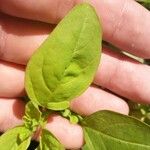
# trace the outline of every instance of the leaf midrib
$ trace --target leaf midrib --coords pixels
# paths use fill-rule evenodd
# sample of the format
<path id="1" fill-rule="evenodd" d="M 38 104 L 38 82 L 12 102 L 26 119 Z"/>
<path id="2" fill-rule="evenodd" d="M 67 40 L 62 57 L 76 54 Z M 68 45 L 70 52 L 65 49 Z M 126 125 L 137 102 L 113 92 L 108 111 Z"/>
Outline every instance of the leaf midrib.
<path id="1" fill-rule="evenodd" d="M 85 26 L 86 21 L 88 17 L 88 16 L 86 13 L 84 20 L 84 21 L 81 28 L 79 35 L 80 36 L 76 39 L 78 39 L 73 50 L 72 51 L 72 55 L 69 63 L 68 64 L 68 65 L 65 69 L 61 78 L 61 79 L 55 88 L 52 90 L 48 87 L 48 84 L 46 84 L 45 79 L 43 79 L 46 86 L 49 90 L 53 93 L 58 89 L 61 84 L 61 80 L 64 78 L 66 70 L 68 69 L 71 64 L 72 61 L 75 53 L 77 50 L 77 48 L 79 44 L 80 38 L 82 34 L 83 30 Z M 42 75 L 43 73 L 43 66 L 42 68 Z M 44 60 L 43 61 L 44 63 Z"/>

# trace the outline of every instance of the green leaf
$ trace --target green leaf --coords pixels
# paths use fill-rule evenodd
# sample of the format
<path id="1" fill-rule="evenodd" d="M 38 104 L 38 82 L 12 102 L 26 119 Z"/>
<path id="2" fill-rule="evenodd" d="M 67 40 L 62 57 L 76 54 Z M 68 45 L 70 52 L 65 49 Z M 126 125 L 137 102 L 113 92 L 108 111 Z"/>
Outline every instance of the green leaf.
<path id="1" fill-rule="evenodd" d="M 25 109 L 25 116 L 23 118 L 24 123 L 26 127 L 27 128 L 34 132 L 34 130 L 35 132 L 37 128 L 40 124 L 41 118 L 41 113 L 38 108 L 37 108 L 33 105 L 31 101 L 27 103 Z"/>
<path id="2" fill-rule="evenodd" d="M 25 114 L 27 117 L 32 119 L 33 118 L 37 119 L 35 120 L 40 120 L 41 116 L 41 112 L 38 107 L 35 107 L 30 100 L 26 105 L 25 110 Z"/>
<path id="3" fill-rule="evenodd" d="M 42 131 L 42 135 L 40 140 L 40 144 L 38 148 L 36 149 L 39 150 L 65 150 L 65 149 L 61 144 L 48 130 L 44 129 Z"/>
<path id="4" fill-rule="evenodd" d="M 29 146 L 32 133 L 31 132 L 31 131 L 26 128 L 22 126 L 20 126 L 9 130 L 1 136 L 0 137 L 0 149 L 5 150 L 20 150 L 19 147 L 25 147 L 27 148 Z"/>
<path id="5" fill-rule="evenodd" d="M 66 109 L 61 111 L 60 112 L 61 116 L 62 116 L 70 120 L 70 123 L 75 124 L 76 124 L 82 120 L 82 117 L 74 112 L 73 113 L 70 109 Z"/>
<path id="6" fill-rule="evenodd" d="M 35 105 L 39 105 L 53 110 L 61 110 L 65 109 L 69 107 L 69 101 L 83 93 L 91 83 L 98 66 L 100 57 L 101 41 L 102 35 L 99 20 L 93 7 L 86 3 L 82 4 L 78 5 L 61 21 L 43 44 L 39 48 L 31 58 L 27 66 L 26 72 L 25 83 L 25 87 L 28 95 L 31 100 Z"/>
<path id="7" fill-rule="evenodd" d="M 86 143 L 84 147 L 83 146 L 83 150 L 150 150 L 150 126 L 147 125 L 134 118 L 119 114 L 114 112 L 108 111 L 99 111 L 89 116 L 84 118 L 81 124 L 84 128 L 85 141 Z"/>
<path id="8" fill-rule="evenodd" d="M 23 118 L 24 123 L 26 127 L 27 128 L 34 132 L 35 130 L 36 132 L 37 127 L 44 127 L 45 123 L 46 124 L 49 112 L 47 111 L 46 111 L 42 113 L 39 109 L 39 108 L 34 106 L 32 102 L 31 101 L 26 104 L 25 112 L 25 116 Z"/>

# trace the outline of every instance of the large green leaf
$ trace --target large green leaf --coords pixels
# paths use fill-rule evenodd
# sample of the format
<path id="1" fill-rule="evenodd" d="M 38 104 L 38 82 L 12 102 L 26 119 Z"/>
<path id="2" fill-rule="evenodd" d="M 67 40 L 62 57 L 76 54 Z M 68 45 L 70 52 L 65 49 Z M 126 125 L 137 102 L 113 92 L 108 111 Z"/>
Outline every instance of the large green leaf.
<path id="1" fill-rule="evenodd" d="M 150 126 L 147 125 L 133 118 L 113 112 L 109 111 L 99 111 L 87 117 L 82 121 L 82 125 L 84 128 L 84 132 L 86 144 L 83 148 L 83 150 L 150 150 Z"/>
<path id="2" fill-rule="evenodd" d="M 69 101 L 75 97 L 79 96 L 91 83 L 98 66 L 100 57 L 101 43 L 101 30 L 98 18 L 93 7 L 86 3 L 78 5 L 61 21 L 43 44 L 39 48 L 30 60 L 27 66 L 26 73 L 25 85 L 27 93 L 32 102 L 41 106 L 54 110 L 62 110 L 69 107 Z"/>
<path id="3" fill-rule="evenodd" d="M 20 148 L 24 148 L 22 147 L 26 148 L 28 147 L 30 143 L 30 139 L 31 139 L 30 137 L 32 133 L 31 132 L 31 131 L 26 128 L 22 126 L 18 127 L 17 127 L 9 130 L 1 136 L 0 137 L 0 149 L 3 150 L 20 150 Z"/>
<path id="4" fill-rule="evenodd" d="M 36 149 L 39 150 L 65 150 L 65 149 L 61 143 L 48 131 L 48 130 L 44 129 L 43 128 L 42 133 L 40 140 L 40 144 L 38 148 Z"/>

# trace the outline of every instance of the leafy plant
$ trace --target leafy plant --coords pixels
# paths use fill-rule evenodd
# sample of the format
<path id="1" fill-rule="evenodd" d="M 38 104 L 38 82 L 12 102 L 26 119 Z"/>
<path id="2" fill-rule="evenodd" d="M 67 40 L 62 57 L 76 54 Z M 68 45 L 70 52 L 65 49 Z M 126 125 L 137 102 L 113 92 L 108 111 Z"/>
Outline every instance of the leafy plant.
<path id="1" fill-rule="evenodd" d="M 28 103 L 26 105 L 25 114 L 23 118 L 24 123 L 23 125 L 9 130 L 0 137 L 0 147 L 4 150 L 24 150 L 28 148 L 32 137 L 37 131 L 41 131 L 40 139 L 40 143 L 36 150 L 61 150 L 65 149 L 55 136 L 44 128 L 47 121 L 48 115 L 54 112 L 60 114 L 64 117 L 69 119 L 73 123 L 79 123 L 83 128 L 84 132 L 85 144 L 82 148 L 84 150 L 107 150 L 105 149 L 114 150 L 118 149 L 125 150 L 150 150 L 150 127 L 147 125 L 133 118 L 109 111 L 99 111 L 87 117 L 83 118 L 69 109 L 69 104 L 72 99 L 82 94 L 91 83 L 93 79 L 100 60 L 100 54 L 102 39 L 102 32 L 98 17 L 93 7 L 86 3 L 78 5 L 64 18 L 50 35 L 47 40 L 43 43 L 31 58 L 27 66 L 25 81 L 25 86 L 29 99 Z"/>

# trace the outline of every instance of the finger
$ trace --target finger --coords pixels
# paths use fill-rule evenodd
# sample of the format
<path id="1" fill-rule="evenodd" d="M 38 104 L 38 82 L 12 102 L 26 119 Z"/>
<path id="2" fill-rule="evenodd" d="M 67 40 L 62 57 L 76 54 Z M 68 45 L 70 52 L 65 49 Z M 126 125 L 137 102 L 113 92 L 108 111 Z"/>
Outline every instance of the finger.
<path id="1" fill-rule="evenodd" d="M 150 86 L 148 83 L 149 79 L 150 81 L 150 75 L 149 77 L 150 71 L 150 67 L 146 65 L 141 64 L 121 54 L 116 53 L 111 51 L 107 49 L 103 49 L 103 52 L 101 61 L 101 65 L 100 65 L 96 75 L 94 83 L 101 86 L 106 88 L 120 95 L 140 103 L 150 103 L 149 95 L 150 91 Z M 13 76 L 12 80 L 10 81 L 12 82 L 8 82 L 5 77 L 6 76 L 4 71 L 2 72 L 1 79 L 1 88 L 5 87 L 6 84 L 8 86 L 3 90 L 5 94 L 5 89 L 6 91 L 7 95 L 2 94 L 5 96 L 11 97 L 13 96 L 17 97 L 24 87 L 24 74 L 23 74 L 17 71 L 13 71 L 11 69 L 11 73 L 10 71 L 7 72 L 8 80 L 10 75 L 10 77 Z M 18 85 L 12 84 L 13 82 L 12 81 L 18 81 Z"/>
<path id="2" fill-rule="evenodd" d="M 102 110 L 109 110 L 121 113 L 127 115 L 129 113 L 129 109 L 127 103 L 122 99 L 118 97 L 103 90 L 96 87 L 89 87 L 81 96 L 75 99 L 71 102 L 71 109 L 77 113 L 86 116 L 84 115 L 89 115 L 97 111 Z"/>
<path id="3" fill-rule="evenodd" d="M 0 10 L 5 13 L 19 17 L 21 17 L 29 19 L 44 21 L 45 22 L 56 23 L 62 19 L 71 8 L 81 0 L 54 0 L 56 1 L 50 0 L 39 0 L 38 2 L 33 0 L 29 2 L 19 0 L 15 1 L 11 0 L 7 0 L 5 1 L 0 1 Z"/>
<path id="4" fill-rule="evenodd" d="M 102 19 L 103 28 L 104 32 L 104 38 L 110 42 L 126 50 L 131 50 L 131 53 L 138 53 L 148 58 L 150 55 L 149 49 L 150 45 L 149 38 L 147 38 L 149 34 L 149 30 L 147 30 L 150 25 L 149 17 L 148 13 L 145 9 L 135 4 L 135 2 L 119 1 L 118 0 L 112 3 L 110 1 L 100 2 L 104 5 L 99 5 L 100 1 L 92 1 Z M 33 53 L 46 38 L 53 27 L 44 24 L 27 21 L 16 18 L 12 18 L 5 15 L 1 15 L 0 23 L 1 25 L 1 29 L 0 34 L 1 32 L 0 53 L 0 57 L 1 59 L 17 63 L 25 64 Z M 138 7 L 134 10 L 138 10 L 144 17 L 136 16 L 133 16 L 139 13 L 129 11 L 128 8 L 123 8 L 127 11 L 124 12 L 126 17 L 119 18 L 117 14 L 121 14 L 120 8 L 125 5 L 121 4 L 125 2 L 129 4 L 130 8 Z M 124 25 L 122 28 L 117 26 L 118 23 L 121 27 L 119 20 Z M 122 21 L 125 21 L 129 24 L 127 25 Z M 104 13 L 107 9 L 108 13 Z M 144 18 L 144 20 L 140 19 Z"/>
<path id="5" fill-rule="evenodd" d="M 0 91 L 0 97 L 19 97 L 24 95 L 25 94 L 24 91 L 24 66 L 14 64 L 2 61 L 0 61 L 0 84 L 1 82 Z"/>
<path id="6" fill-rule="evenodd" d="M 104 39 L 125 50 L 140 57 L 146 58 L 150 58 L 150 52 L 149 50 L 150 44 L 149 40 L 150 30 L 148 30 L 150 25 L 150 14 L 148 10 L 141 6 L 136 2 L 132 0 L 116 0 L 114 3 L 114 0 L 95 0 L 89 1 L 96 9 L 98 14 L 102 21 L 102 25 L 104 34 Z M 83 0 L 64 1 L 60 0 L 55 1 L 51 0 L 39 1 L 37 4 L 37 1 L 30 1 L 30 3 L 26 3 L 26 1 L 22 1 L 18 0 L 17 2 L 12 0 L 6 0 L 1 3 L 1 11 L 13 15 L 26 18 L 38 20 L 47 22 L 56 23 L 65 16 L 66 13 L 76 4 Z"/>
<path id="7" fill-rule="evenodd" d="M 2 14 L 0 14 L 0 59 L 1 59 L 12 62 L 23 64 L 27 63 L 28 60 L 33 53 L 39 46 L 47 36 L 47 35 L 53 28 L 53 26 L 46 24 L 38 22 L 28 21 L 23 19 L 19 19 L 14 17 L 10 17 L 6 15 Z"/>
<path id="8" fill-rule="evenodd" d="M 71 124 L 68 120 L 63 118 L 60 116 L 56 115 L 52 115 L 48 120 L 48 125 L 47 123 L 46 128 L 52 132 L 60 142 L 64 145 L 66 149 L 77 149 L 81 148 L 81 147 L 83 144 L 83 133 L 82 129 L 79 125 Z"/>
<path id="9" fill-rule="evenodd" d="M 106 109 L 116 111 L 124 114 L 128 114 L 128 107 L 126 103 L 121 99 L 116 96 L 115 96 L 97 88 L 91 87 L 83 94 L 83 95 L 72 102 L 71 107 L 73 110 L 83 115 L 87 115 L 99 110 Z M 3 62 L 1 62 L 0 69 L 0 73 L 1 77 L 0 80 L 1 84 L 0 91 L 0 97 L 11 97 L 9 98 L 15 97 L 22 96 L 26 93 L 22 92 L 24 91 L 24 67 L 22 66 L 17 65 L 9 63 Z M 78 107 L 81 106 L 83 107 Z"/>
<path id="10" fill-rule="evenodd" d="M 47 129 L 51 131 L 66 148 L 71 149 L 75 149 L 80 148 L 83 144 L 83 133 L 82 128 L 78 125 L 71 124 L 68 120 L 61 117 L 57 115 L 53 115 L 48 118 L 48 123 L 46 126 Z M 24 114 L 24 106 L 25 106 L 24 102 L 18 99 L 4 99 L 0 98 L 0 131 L 3 132 L 9 129 L 10 128 L 14 127 L 23 123 L 21 119 Z"/>
<path id="11" fill-rule="evenodd" d="M 131 100 L 142 103 L 150 103 L 149 92 L 150 94 L 150 84 L 147 82 L 150 81 L 150 75 L 149 77 L 150 71 L 150 67 L 146 65 L 140 63 L 122 54 L 116 53 L 111 51 L 107 49 L 103 49 L 103 51 L 101 63 L 98 69 L 94 82 L 97 85 L 99 85 L 108 89 L 121 96 L 123 96 Z"/>
<path id="12" fill-rule="evenodd" d="M 107 109 L 115 111 L 126 114 L 128 114 L 128 107 L 126 103 L 121 99 L 109 93 L 94 87 L 90 87 L 85 93 L 74 101 L 72 102 L 71 107 L 73 110 L 83 115 L 88 115 L 96 111 L 103 109 Z M 24 93 L 24 67 L 22 66 L 17 65 L 9 63 L 3 62 L 2 62 L 0 66 L 0 73 L 1 77 L 0 81 L 2 86 L 1 85 L 0 92 L 0 96 L 3 97 L 17 97 L 22 95 L 23 97 Z M 83 106 L 84 107 L 79 107 L 79 106 Z"/>
<path id="13" fill-rule="evenodd" d="M 105 109 L 107 109 L 115 111 L 126 114 L 128 114 L 128 109 L 127 105 L 124 101 L 119 98 L 101 90 L 97 88 L 91 87 L 85 92 L 85 93 L 71 104 L 72 109 L 77 112 L 83 115 L 87 115 L 92 113 L 98 110 Z M 0 76 L 1 76 L 0 80 L 1 84 L 0 91 L 0 97 L 8 97 L 10 98 L 22 96 L 25 94 L 24 91 L 24 66 L 17 65 L 9 63 L 3 62 L 1 60 L 0 71 Z M 87 104 L 91 104 L 89 108 Z M 79 106 L 83 106 L 84 107 L 79 107 Z"/>
<path id="14" fill-rule="evenodd" d="M 150 44 L 149 40 L 148 35 L 150 35 L 150 30 L 148 30 L 150 25 L 150 12 L 142 6 L 136 2 L 132 0 L 101 0 L 103 1 L 95 0 L 91 1 L 91 2 L 95 7 L 98 13 L 102 20 L 103 33 L 104 33 L 103 39 L 124 50 L 140 57 L 146 58 L 150 58 L 150 49 L 149 51 Z"/>

